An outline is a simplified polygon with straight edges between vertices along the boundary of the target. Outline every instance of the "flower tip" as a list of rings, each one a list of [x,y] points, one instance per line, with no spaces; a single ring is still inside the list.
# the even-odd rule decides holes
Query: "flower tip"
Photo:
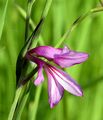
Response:
[[[75,86],[75,91],[74,91],[70,93],[76,96],[81,97],[83,96],[83,92],[82,88],[78,85]]]
[[[36,86],[40,85],[43,81],[37,82],[39,81],[34,81],[34,85]]]
[[[81,63],[87,60],[89,56],[89,54],[88,53],[84,53],[82,54],[81,55],[81,62],[79,63]]]
[[[34,82],[35,86],[38,86],[39,84],[39,82],[38,84],[35,80]]]
[[[56,104],[50,103],[50,108],[53,109]]]
[[[51,109],[55,107],[59,102],[61,100],[57,101],[49,101],[50,107]]]
[[[78,95],[82,97],[84,95],[82,90],[81,93]]]
[[[55,107],[52,105],[50,105],[50,108],[53,109]]]
[[[84,95],[82,89],[80,87],[79,94],[78,92],[77,96],[82,97]]]
[[[87,60],[89,56],[89,54],[87,53],[83,53],[84,55],[83,56],[84,60]]]
[[[34,82],[35,86],[41,85],[40,84],[44,81],[37,81],[35,80]]]

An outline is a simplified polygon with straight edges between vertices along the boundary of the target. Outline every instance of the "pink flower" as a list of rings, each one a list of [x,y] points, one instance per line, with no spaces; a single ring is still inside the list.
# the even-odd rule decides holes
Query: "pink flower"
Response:
[[[50,107],[53,108],[61,99],[63,97],[64,89],[74,95],[78,96],[82,96],[83,94],[83,93],[79,85],[65,72],[56,67],[51,65],[45,61],[40,58],[43,57],[47,59],[48,61],[52,61],[56,64],[63,68],[69,67],[73,65],[82,63],[83,62],[88,59],[88,54],[80,52],[73,51],[67,48],[68,47],[60,48],[54,48],[50,46],[40,46],[28,51],[26,55],[27,59],[31,60],[31,61],[36,63],[38,67],[38,74],[36,80],[34,82],[35,85],[38,85],[44,81],[43,72],[42,74],[43,67],[47,75],[48,79],[48,91]]]

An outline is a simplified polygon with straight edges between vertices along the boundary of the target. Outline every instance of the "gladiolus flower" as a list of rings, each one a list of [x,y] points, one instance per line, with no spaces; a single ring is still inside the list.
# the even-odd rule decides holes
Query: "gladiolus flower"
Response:
[[[69,67],[76,64],[79,64],[87,60],[88,56],[88,54],[86,53],[73,51],[66,47],[62,48],[54,48],[50,46],[40,46],[38,47],[37,47],[28,51],[26,55],[27,59],[28,59],[37,64],[38,69],[38,73],[37,77],[34,82],[35,85],[37,85],[41,84],[44,80],[43,74],[42,71],[44,69],[47,75],[48,79],[48,89],[49,103],[51,108],[52,108],[60,101],[63,96],[64,90],[65,90],[76,96],[82,96],[83,94],[82,90],[75,80],[68,75],[67,73],[60,69],[54,66],[53,66],[47,62],[41,59],[43,57],[47,59],[48,61],[52,61],[53,62],[59,66],[63,68]]]

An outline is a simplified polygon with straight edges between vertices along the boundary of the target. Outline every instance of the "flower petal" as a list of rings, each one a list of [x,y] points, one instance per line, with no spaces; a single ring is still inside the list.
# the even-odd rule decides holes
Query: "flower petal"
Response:
[[[44,65],[39,65],[38,69],[38,73],[37,77],[34,82],[35,85],[39,85],[40,84],[44,81],[44,77],[42,72],[43,66]]]
[[[43,67],[45,63],[44,61],[36,57],[31,55],[32,54],[27,53],[26,56],[26,58],[37,64],[38,68],[38,73],[37,77],[34,82],[35,85],[37,85],[41,84],[44,80],[43,74],[42,71]]]
[[[70,50],[67,46],[63,46],[65,47],[63,48],[61,54],[69,53],[70,51]]]
[[[55,79],[56,82],[57,80],[59,84],[66,90],[72,94],[76,95],[77,96],[82,96],[83,94],[83,93],[80,87],[76,82],[76,81],[73,80],[68,74],[61,70],[53,66],[49,65],[48,64],[48,68],[52,74],[52,75]]]
[[[33,49],[31,49],[28,53],[29,55],[34,56],[44,57],[49,60],[53,60],[56,64],[64,68],[65,67],[67,67],[77,64],[84,62],[86,59],[87,61],[88,55],[87,53],[73,51],[71,50],[66,46],[63,48],[57,48],[59,49],[49,46],[40,46],[38,47],[37,47]]]
[[[37,57],[32,55],[28,52],[27,51],[26,57],[29,61],[30,60],[38,65],[42,65],[46,63],[45,62]]]
[[[64,90],[62,86],[58,83],[59,82],[55,80],[55,79],[52,75],[47,67],[45,67],[45,70],[47,74],[48,78],[48,88],[49,102],[51,108],[53,108],[57,103],[58,105],[58,103],[61,99],[63,96]]]
[[[37,47],[33,49],[32,48],[29,52],[29,54],[35,55],[33,56],[37,55],[35,56],[45,57],[45,58],[50,60],[53,59],[55,54],[60,54],[62,50],[63,49],[59,49],[49,46],[41,46]]]
[[[88,54],[87,53],[77,52],[72,51],[59,55],[55,55],[54,62],[63,68],[73,66],[71,65],[79,64],[87,60],[88,56]]]

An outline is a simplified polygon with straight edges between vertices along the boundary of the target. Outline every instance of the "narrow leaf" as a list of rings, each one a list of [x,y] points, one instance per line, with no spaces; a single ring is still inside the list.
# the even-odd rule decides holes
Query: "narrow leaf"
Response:
[[[1,37],[4,25],[5,21],[6,12],[7,10],[8,0],[6,0],[6,4],[4,4],[3,9],[3,11],[1,8],[0,15],[0,40],[1,38]]]

